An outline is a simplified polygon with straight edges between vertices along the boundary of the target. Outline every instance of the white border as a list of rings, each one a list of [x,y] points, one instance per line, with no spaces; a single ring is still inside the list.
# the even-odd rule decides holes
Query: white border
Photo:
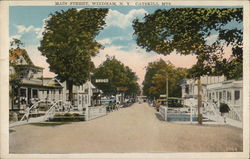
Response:
[[[250,75],[249,70],[250,66],[249,62],[250,58],[249,53],[250,53],[249,36],[250,35],[249,28],[250,30],[249,22],[250,18],[249,5],[249,1],[155,1],[146,0],[138,2],[170,2],[172,6],[205,6],[209,5],[214,6],[244,6],[244,20],[243,18],[244,26],[244,54],[243,59],[244,59],[243,82],[244,86],[243,91],[244,98],[243,119],[243,152],[224,152],[217,153],[213,152],[191,153],[99,153],[65,154],[9,154],[9,136],[8,117],[9,113],[8,106],[9,102],[9,97],[7,92],[9,92],[9,77],[8,60],[9,30],[8,23],[9,25],[9,20],[8,16],[9,10],[9,6],[13,5],[24,6],[54,6],[56,1],[0,1],[0,46],[0,66],[1,70],[0,75],[0,107],[1,105],[0,114],[1,123],[0,126],[1,134],[0,138],[1,144],[0,150],[1,154],[0,158],[176,158],[180,159],[185,158],[233,158],[231,159],[249,158],[249,108],[250,110],[249,104],[250,100],[249,96],[250,92],[249,87],[249,81]],[[128,2],[132,5],[139,1],[128,0],[126,1],[115,1],[118,2]],[[79,3],[79,0],[74,1]],[[113,0],[108,0],[113,2]],[[97,1],[101,0],[94,0]]]

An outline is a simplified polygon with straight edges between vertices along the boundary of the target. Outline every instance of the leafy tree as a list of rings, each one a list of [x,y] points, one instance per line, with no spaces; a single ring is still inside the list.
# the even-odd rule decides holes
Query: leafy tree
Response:
[[[22,75],[27,71],[20,67],[19,63],[20,55],[24,55],[26,52],[26,50],[22,48],[25,45],[18,39],[13,38],[11,42],[10,41],[9,58],[9,64],[10,68],[9,81],[10,86],[9,95],[12,100],[13,103],[15,99],[16,100],[19,100],[18,95],[19,97],[19,91],[18,91],[22,84]]]
[[[66,11],[56,12],[50,15],[50,18],[46,22],[45,30],[43,33],[43,38],[40,44],[39,50],[41,51],[43,55],[47,57],[47,61],[50,65],[49,67],[51,71],[57,74],[57,78],[62,82],[66,81],[68,85],[69,91],[69,100],[72,101],[72,85],[80,85],[86,82],[89,76],[90,72],[94,69],[94,65],[90,58],[97,54],[102,46],[94,39],[104,27],[105,23],[104,19],[108,12],[108,9],[83,9],[79,11],[76,9],[70,9]]]
[[[20,87],[22,83],[21,75],[23,71],[19,69],[18,64],[18,60],[20,57],[19,55],[24,51],[26,51],[21,47],[25,45],[18,39],[15,39],[15,38],[10,42],[9,59],[9,65],[12,70],[13,68],[13,73],[12,71],[9,75],[9,81],[11,88],[10,93],[9,93],[11,98],[15,99],[18,95],[18,91],[17,91]]]
[[[111,57],[107,56],[106,60],[97,68],[95,70],[92,78],[93,82],[97,87],[97,88],[102,90],[103,91],[105,95],[115,95],[120,92],[124,93],[127,96],[131,96],[139,93],[139,85],[137,82],[138,79],[135,73],[127,66],[126,66],[115,58],[116,57]],[[108,83],[100,83],[96,82],[96,79],[108,79]]]
[[[137,44],[148,51],[154,51],[160,54],[167,55],[174,51],[183,55],[192,54],[197,55],[197,67],[203,65],[202,67],[210,67],[209,72],[211,74],[224,74],[229,78],[236,78],[242,75],[242,43],[243,35],[242,27],[233,28],[232,25],[236,24],[241,25],[242,23],[242,8],[188,8],[175,8],[167,10],[158,10],[151,14],[145,16],[143,21],[141,23],[137,18],[133,22],[134,33]],[[223,58],[224,46],[231,46],[233,53],[229,59]],[[208,40],[211,35],[215,36],[218,35],[215,41],[211,43]],[[204,72],[206,75],[208,72]]]
[[[174,97],[181,97],[181,88],[179,84],[180,80],[186,77],[187,75],[187,69],[183,68],[177,68],[173,65],[171,63],[167,63],[163,60],[161,59],[158,61],[156,61],[148,64],[147,69],[143,83],[143,91],[144,95],[145,95],[152,99],[154,98],[158,98],[162,94],[166,94],[166,81],[168,77],[168,88],[169,96]]]

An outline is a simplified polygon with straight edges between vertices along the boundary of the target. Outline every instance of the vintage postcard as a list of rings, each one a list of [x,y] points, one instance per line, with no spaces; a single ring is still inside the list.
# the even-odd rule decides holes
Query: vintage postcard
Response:
[[[245,159],[249,158],[249,56],[250,52],[249,39],[250,31],[249,22],[250,18],[249,1],[157,1],[131,1],[102,0],[90,1],[6,1],[0,1],[0,11],[1,23],[0,27],[1,69],[0,87],[1,121],[1,158],[232,158]]]

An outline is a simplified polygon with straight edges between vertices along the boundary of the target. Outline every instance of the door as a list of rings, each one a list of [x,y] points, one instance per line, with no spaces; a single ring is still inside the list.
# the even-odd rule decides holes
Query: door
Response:
[[[28,98],[27,96],[28,104],[29,108],[31,105],[30,106],[31,102],[31,95],[32,91],[31,93],[31,88],[28,88]]]

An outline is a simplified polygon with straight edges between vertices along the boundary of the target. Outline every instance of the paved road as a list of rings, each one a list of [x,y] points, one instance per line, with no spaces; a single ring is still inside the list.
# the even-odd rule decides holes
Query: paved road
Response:
[[[154,108],[150,107],[145,103],[141,104],[135,104],[130,107],[121,109],[111,113],[106,116],[102,117],[86,122],[80,122],[74,123],[51,127],[52,126],[46,126],[24,125],[11,128],[10,139],[10,153],[64,153],[97,152],[198,152],[211,151],[215,152],[222,151],[242,151],[242,130],[237,128],[222,126],[202,126],[187,124],[167,123],[158,119]]]

